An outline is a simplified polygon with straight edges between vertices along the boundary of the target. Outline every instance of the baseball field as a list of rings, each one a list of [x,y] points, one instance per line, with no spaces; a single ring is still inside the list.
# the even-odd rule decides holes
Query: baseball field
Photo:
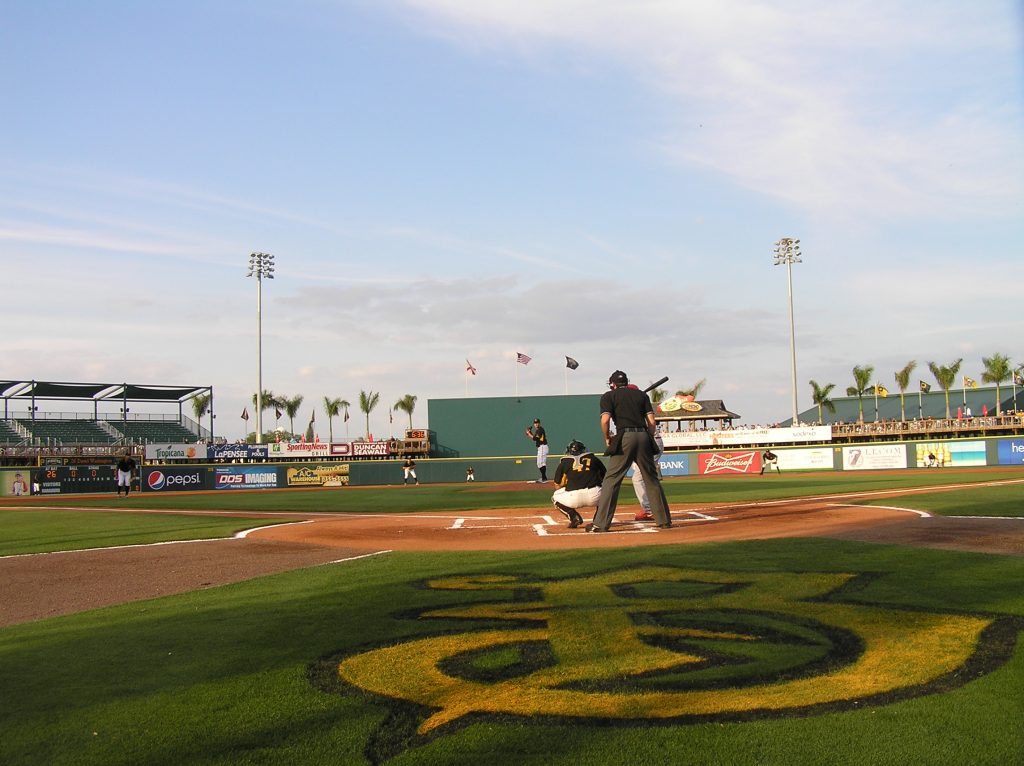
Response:
[[[1024,764],[1024,470],[991,468],[670,479],[665,482],[675,525],[669,530],[634,521],[635,501],[625,486],[612,532],[596,535],[568,529],[548,501],[552,487],[524,483],[9,499],[0,504],[0,761],[5,764],[679,764]]]

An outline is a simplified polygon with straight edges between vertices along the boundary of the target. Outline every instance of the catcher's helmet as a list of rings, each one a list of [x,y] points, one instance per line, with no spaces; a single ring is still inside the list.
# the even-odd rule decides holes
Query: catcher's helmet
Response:
[[[608,380],[609,384],[615,384],[621,386],[627,385],[629,381],[626,373],[620,370],[615,370],[610,376]]]
[[[566,448],[566,453],[574,456],[582,454],[586,451],[585,445],[581,442],[577,440],[572,440]]]

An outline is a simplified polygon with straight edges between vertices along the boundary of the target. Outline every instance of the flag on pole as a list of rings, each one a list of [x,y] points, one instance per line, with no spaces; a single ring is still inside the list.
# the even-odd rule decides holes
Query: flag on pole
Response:
[[[240,418],[247,422],[249,418],[249,415],[247,411],[247,408],[243,408],[243,411]]]
[[[883,398],[888,396],[888,390],[884,386],[880,384],[876,384],[874,388],[875,388],[875,394]]]
[[[393,410],[389,410],[389,423],[393,423]]]
[[[931,386],[927,383],[923,381],[919,381],[919,388],[921,392],[926,393],[930,392]]]
[[[348,422],[349,418],[349,413],[348,409],[346,409],[344,414],[344,418],[343,422]]]
[[[521,364],[526,365],[531,361],[531,357],[525,354],[517,352],[517,362]]]
[[[973,389],[978,387],[978,383],[973,379],[964,375],[963,380],[963,384],[965,388],[971,388]]]
[[[1024,386],[1024,375],[1018,371],[1013,371],[1013,384],[1020,386]]]
[[[466,371],[475,376],[477,372],[476,368],[472,365],[468,359],[466,361],[467,368],[466,366]]]
[[[315,409],[312,411],[310,423],[315,423],[315,419],[316,411]]]
[[[579,365],[578,361],[566,355],[566,365],[569,369],[573,370],[577,369]]]
[[[276,420],[280,420],[283,414],[278,408],[275,408]]]

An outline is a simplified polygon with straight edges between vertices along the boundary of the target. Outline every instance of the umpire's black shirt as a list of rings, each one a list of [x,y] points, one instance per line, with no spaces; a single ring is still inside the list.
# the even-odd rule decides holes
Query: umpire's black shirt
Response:
[[[624,428],[639,428],[647,430],[648,426],[646,413],[653,413],[653,408],[648,396],[637,388],[621,387],[607,391],[603,394],[600,401],[600,408],[602,413],[608,412],[618,431]]]

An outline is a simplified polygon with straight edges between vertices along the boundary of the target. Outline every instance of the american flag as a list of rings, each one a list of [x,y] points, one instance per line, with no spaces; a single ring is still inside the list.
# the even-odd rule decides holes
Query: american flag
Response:
[[[475,376],[477,371],[475,367],[470,363],[468,359],[466,361],[467,366],[466,369],[470,374]]]
[[[531,361],[531,357],[525,354],[517,352],[517,362],[521,364],[526,365]]]

